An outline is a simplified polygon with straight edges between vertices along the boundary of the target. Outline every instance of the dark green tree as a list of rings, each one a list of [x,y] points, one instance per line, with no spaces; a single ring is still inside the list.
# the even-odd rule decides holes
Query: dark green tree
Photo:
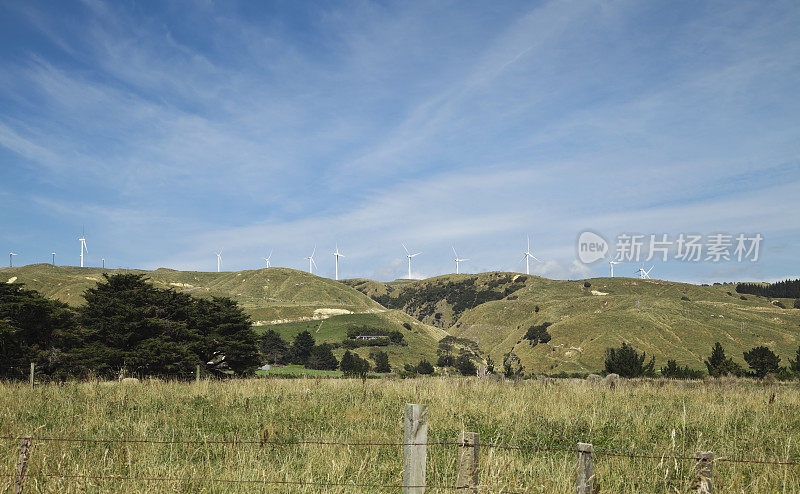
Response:
[[[287,362],[289,354],[289,348],[287,342],[274,330],[270,329],[261,336],[259,344],[261,352],[268,364],[283,364]]]
[[[208,370],[219,372],[226,368],[236,375],[251,375],[262,362],[258,348],[258,337],[253,330],[250,318],[235,301],[226,297],[215,297],[210,300],[202,299],[193,299],[194,309],[190,324],[197,329],[200,343],[196,346],[199,356],[206,363]]]
[[[654,375],[654,357],[645,365],[646,354],[643,352],[640,356],[635,348],[624,342],[620,348],[606,348],[605,371],[608,373],[615,373],[623,377],[631,378]]]
[[[455,367],[462,375],[467,376],[472,376],[476,375],[477,369],[475,365],[467,354],[462,354],[455,360]]]
[[[722,345],[717,341],[712,349],[712,353],[708,359],[704,362],[711,377],[718,377],[730,374],[738,377],[743,375],[744,371],[739,364],[733,361],[732,358],[726,356]]]
[[[790,367],[789,365],[790,370],[799,376],[800,376],[800,346],[799,346],[796,352],[794,360],[790,359],[789,358]]]
[[[351,353],[348,349],[344,354],[340,363],[339,364],[340,368],[346,377],[356,377],[365,378],[370,369],[370,365],[368,361],[355,353]]]
[[[22,284],[14,284],[0,283],[0,378],[21,378],[29,372],[30,362],[36,363],[37,372],[63,377],[74,369],[69,360],[69,352],[73,348],[81,344],[73,311],[66,304],[45,298],[35,291],[24,289]]]
[[[375,372],[382,373],[386,373],[391,372],[391,369],[388,354],[385,352],[381,351],[376,354],[374,358],[375,366]]]
[[[194,311],[191,297],[171,290],[161,290],[148,283],[143,275],[132,274],[108,275],[104,274],[105,280],[85,292],[86,304],[78,309],[81,334],[84,345],[73,353],[76,359],[85,370],[90,370],[102,376],[112,377],[123,368],[135,374],[154,375],[191,375],[196,364],[205,364],[195,350],[203,346],[198,331],[191,323]]]
[[[758,346],[744,353],[744,359],[750,367],[756,377],[763,378],[766,374],[779,372],[780,364],[780,357],[766,346]]]
[[[331,345],[324,343],[320,345],[314,346],[308,358],[306,366],[311,369],[320,370],[335,370],[339,367],[339,363],[332,352]]]
[[[661,375],[664,377],[674,379],[697,379],[702,378],[704,374],[703,371],[691,369],[688,366],[680,367],[675,360],[668,360],[667,365],[660,369]]]
[[[315,342],[313,337],[309,331],[305,330],[297,335],[294,339],[290,350],[291,362],[299,365],[307,365],[311,353],[315,346]]]
[[[427,360],[423,359],[417,364],[416,369],[416,373],[424,375],[429,375],[434,373],[434,369],[433,365],[428,362]]]

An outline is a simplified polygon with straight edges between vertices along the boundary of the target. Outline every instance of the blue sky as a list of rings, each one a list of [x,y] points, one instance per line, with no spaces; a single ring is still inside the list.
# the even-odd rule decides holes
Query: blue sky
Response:
[[[763,234],[759,262],[660,262],[651,275],[658,278],[699,282],[800,277],[800,219],[800,5],[796,2],[319,2],[38,2],[5,0],[0,11],[0,250],[19,252],[14,264],[48,262],[54,250],[59,264],[78,264],[80,229],[85,225],[90,264],[123,267],[213,270],[221,246],[224,270],[257,268],[272,249],[272,264],[300,269],[316,244],[319,275],[332,276],[334,244],[342,250],[341,276],[395,279],[406,272],[401,242],[424,253],[413,260],[415,277],[454,272],[451,245],[470,261],[461,265],[465,271],[520,270],[526,234],[534,237],[535,273],[560,279],[607,275],[607,262],[585,265],[577,262],[576,239],[586,229],[612,240],[620,233]],[[617,275],[632,275],[636,264],[616,266]]]

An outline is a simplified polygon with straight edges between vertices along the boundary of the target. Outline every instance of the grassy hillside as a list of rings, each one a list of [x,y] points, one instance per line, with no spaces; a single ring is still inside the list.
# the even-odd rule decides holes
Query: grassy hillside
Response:
[[[326,309],[347,310],[353,312],[365,312],[381,310],[381,306],[358,292],[329,279],[286,268],[271,268],[233,272],[210,272],[178,271],[163,268],[153,271],[100,269],[38,264],[16,268],[0,268],[0,280],[7,281],[12,279],[49,297],[58,299],[75,306],[83,303],[83,292],[101,280],[103,273],[131,272],[145,274],[157,287],[168,287],[200,297],[227,296],[239,302],[254,319],[262,324],[289,319],[319,317],[326,314]]]
[[[656,358],[656,366],[662,366],[669,357],[693,368],[701,368],[715,341],[721,341],[729,355],[744,365],[742,352],[758,345],[766,345],[782,356],[784,366],[800,344],[800,310],[791,308],[793,301],[781,300],[788,309],[781,309],[765,298],[735,293],[735,285],[701,286],[657,280],[643,280],[631,278],[603,278],[575,281],[562,281],[522,275],[514,280],[514,273],[485,273],[478,275],[450,275],[394,286],[363,280],[355,280],[354,287],[391,307],[397,305],[421,320],[439,325],[453,335],[474,340],[498,363],[502,363],[505,356],[512,353],[519,357],[528,372],[590,371],[602,368],[605,349],[627,341]],[[529,327],[552,322],[548,330],[552,338],[548,343],[533,345],[523,338]],[[496,296],[510,290],[509,296],[481,303],[476,293],[493,290]],[[454,302],[469,307],[461,312]]]
[[[36,290],[48,297],[58,299],[74,306],[82,304],[84,291],[103,279],[103,273],[131,272],[145,274],[156,286],[173,289],[199,297],[226,296],[236,300],[252,318],[259,330],[275,327],[289,340],[302,329],[313,328],[312,334],[321,327],[323,334],[314,336],[320,341],[340,342],[349,324],[373,326],[393,330],[402,329],[406,334],[407,347],[386,347],[392,365],[415,362],[422,358],[435,359],[435,351],[438,340],[447,335],[443,330],[426,325],[399,311],[388,311],[379,304],[360,292],[333,280],[286,268],[271,268],[234,272],[200,272],[160,269],[153,271],[100,269],[37,264],[28,266],[0,269],[0,282],[14,281]],[[357,353],[368,356],[370,349],[360,348]],[[411,332],[402,326],[405,321],[412,326]]]
[[[423,358],[435,363],[438,340],[448,335],[445,331],[422,323],[397,309],[379,313],[338,315],[319,321],[304,321],[273,325],[260,328],[261,330],[274,329],[286,340],[290,342],[302,331],[308,330],[318,343],[341,343],[347,336],[347,330],[351,327],[365,327],[388,331],[401,331],[408,346],[391,345],[387,346],[363,347],[351,350],[366,358],[372,352],[383,351],[388,352],[390,363],[393,367],[402,367],[404,363],[415,364]],[[344,348],[334,349],[334,353],[339,359],[345,351]],[[411,329],[404,327],[405,322]]]

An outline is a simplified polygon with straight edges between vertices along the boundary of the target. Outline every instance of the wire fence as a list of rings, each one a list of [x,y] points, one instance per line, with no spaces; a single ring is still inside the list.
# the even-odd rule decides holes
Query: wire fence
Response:
[[[415,447],[446,447],[491,449],[578,455],[578,469],[581,464],[581,455],[586,453],[587,446],[592,455],[641,459],[694,461],[700,464],[703,460],[699,453],[670,450],[656,451],[602,448],[593,449],[591,445],[559,446],[535,444],[514,444],[494,442],[440,441],[407,441],[339,440],[250,437],[108,437],[25,435],[0,435],[0,440],[14,447],[16,442],[23,441],[17,470],[2,472],[0,476],[10,478],[12,483],[22,487],[26,478],[48,478],[79,481],[133,482],[179,484],[216,484],[344,488],[361,489],[402,489],[406,492],[422,492],[426,489],[463,491],[479,487],[476,482],[459,483],[462,478],[460,470],[456,483],[431,482],[419,483],[381,483],[310,480],[225,478],[202,476],[143,476],[119,474],[99,474],[50,471],[45,468],[34,472],[26,471],[29,451],[28,446],[35,443],[112,444],[129,444],[229,446],[293,446],[344,447],[403,447],[413,451]],[[712,462],[749,463],[763,465],[800,466],[800,457],[759,457],[733,453],[714,453]],[[658,482],[670,486],[675,480],[664,479]],[[480,492],[488,492],[483,486]],[[502,492],[514,492],[504,488]]]

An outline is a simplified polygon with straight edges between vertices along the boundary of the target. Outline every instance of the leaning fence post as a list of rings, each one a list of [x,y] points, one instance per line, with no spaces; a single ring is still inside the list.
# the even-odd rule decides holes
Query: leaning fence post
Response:
[[[403,494],[424,494],[425,490],[427,427],[427,405],[411,404],[406,404],[404,418],[404,444],[403,449],[404,455]]]
[[[594,485],[593,445],[585,443],[578,443],[577,448],[577,467],[576,490],[576,494],[593,494]]]
[[[697,458],[695,481],[693,487],[693,492],[700,494],[713,494],[713,465],[714,457],[713,452],[708,451],[698,453]]]
[[[460,447],[456,486],[456,492],[478,493],[478,487],[479,442],[479,434],[474,432],[462,432],[459,439]]]
[[[27,437],[23,437],[21,441],[19,457],[16,472],[14,494],[21,494],[23,491],[23,486],[30,452],[31,436]]]
[[[35,380],[34,381],[35,371],[35,363],[31,361],[30,368],[30,379],[29,377],[30,383],[30,387],[33,388]]]

